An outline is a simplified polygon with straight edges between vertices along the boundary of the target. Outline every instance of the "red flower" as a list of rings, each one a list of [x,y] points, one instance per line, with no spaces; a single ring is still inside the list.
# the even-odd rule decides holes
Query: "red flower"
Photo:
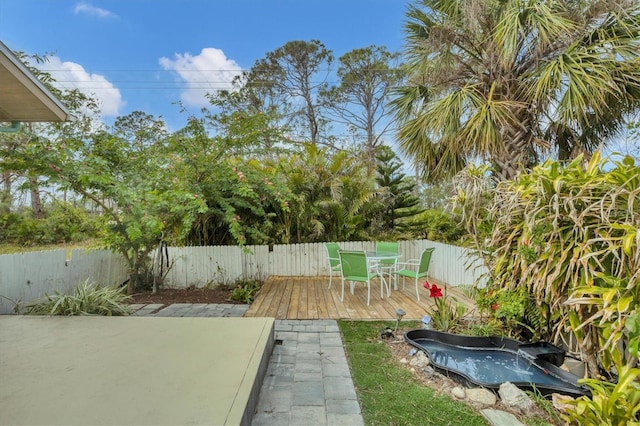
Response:
[[[433,284],[429,290],[430,292],[430,297],[435,298],[443,297],[442,290],[435,284]]]
[[[494,303],[491,305],[491,309],[495,311],[496,310],[499,308],[499,303]]]

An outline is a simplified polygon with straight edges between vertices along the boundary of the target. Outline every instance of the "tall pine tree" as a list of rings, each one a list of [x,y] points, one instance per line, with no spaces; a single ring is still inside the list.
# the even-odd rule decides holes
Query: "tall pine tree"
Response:
[[[404,223],[406,218],[411,218],[424,211],[419,198],[415,196],[415,192],[416,183],[402,171],[403,164],[391,148],[387,146],[380,146],[376,153],[376,168],[377,174],[376,181],[381,189],[386,189],[386,196],[381,206],[380,217],[381,220],[380,227],[383,232],[397,233],[401,233],[409,231]]]

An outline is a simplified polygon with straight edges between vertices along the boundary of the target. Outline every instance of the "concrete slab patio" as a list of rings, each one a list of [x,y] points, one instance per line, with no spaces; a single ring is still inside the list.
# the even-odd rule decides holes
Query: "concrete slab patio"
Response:
[[[209,318],[117,317],[46,317],[0,316],[0,424],[95,425],[117,424],[122,425],[248,424],[257,405],[258,396],[274,343],[274,320],[270,318]]]

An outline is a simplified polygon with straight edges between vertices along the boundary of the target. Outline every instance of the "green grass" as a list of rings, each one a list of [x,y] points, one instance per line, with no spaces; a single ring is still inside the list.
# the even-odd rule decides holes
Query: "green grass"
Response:
[[[391,325],[391,322],[365,321],[348,321],[342,320],[338,322],[344,338],[345,347],[357,393],[360,400],[365,425],[461,425],[468,426],[488,424],[484,418],[468,406],[419,383],[409,370],[397,364],[390,350],[385,343],[380,340],[380,330]]]

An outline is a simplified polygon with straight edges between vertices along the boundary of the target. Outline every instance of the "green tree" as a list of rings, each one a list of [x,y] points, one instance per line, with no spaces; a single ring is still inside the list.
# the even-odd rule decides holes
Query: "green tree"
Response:
[[[233,79],[233,90],[222,90],[207,96],[214,110],[206,115],[208,123],[218,136],[229,138],[241,138],[251,143],[245,143],[239,140],[235,145],[242,146],[245,152],[264,152],[274,154],[288,143],[285,135],[291,131],[293,106],[291,99],[276,86],[277,77],[268,78],[260,68],[254,67]]]
[[[282,218],[288,238],[287,243],[295,243],[325,241],[346,241],[369,237],[365,230],[366,219],[363,215],[368,204],[381,194],[376,188],[374,180],[367,172],[366,167],[358,155],[345,151],[334,152],[310,143],[303,145],[302,150],[294,155],[281,158],[278,164],[278,171],[285,177],[287,186],[292,193],[288,213]]]
[[[370,219],[374,218],[372,225],[376,233],[391,234],[402,230],[407,232],[407,220],[423,211],[420,200],[415,194],[416,182],[412,179],[407,177],[402,170],[403,164],[390,147],[383,145],[376,150],[376,182],[383,195],[377,199]]]
[[[392,89],[402,81],[403,72],[396,64],[399,54],[389,52],[384,46],[370,46],[365,48],[355,49],[340,57],[337,72],[339,84],[332,87],[325,85],[320,94],[328,114],[334,121],[347,126],[353,134],[364,134],[364,150],[367,154],[369,164],[374,167],[376,148],[382,144],[382,139],[391,125],[390,113],[387,107],[388,98]]]
[[[313,144],[319,143],[326,123],[321,114],[321,108],[315,92],[324,82],[329,73],[333,58],[332,54],[318,39],[310,41],[292,41],[273,51],[267,53],[265,58],[258,60],[251,70],[257,78],[252,81],[257,81],[287,97],[293,108],[292,112],[293,122],[298,121],[299,127],[304,130],[302,134]]]
[[[77,134],[86,130],[94,124],[93,119],[99,111],[97,103],[94,99],[76,90],[61,91],[53,85],[54,80],[49,73],[41,71],[36,65],[48,62],[48,55],[28,55],[22,52],[15,52],[16,56],[29,70],[48,90],[61,100],[76,119],[66,123],[22,123],[18,132],[0,133],[0,168],[2,175],[3,187],[1,200],[3,210],[8,213],[13,208],[13,202],[21,192],[28,192],[33,217],[43,219],[45,215],[41,193],[41,188],[45,182],[34,170],[27,167],[31,157],[38,154],[37,150],[40,145],[39,138],[44,137],[54,137],[62,127]]]
[[[167,150],[170,163],[167,167],[168,172],[181,182],[201,194],[208,207],[197,215],[191,227],[187,242],[192,245],[257,244],[272,244],[277,242],[279,231],[274,224],[277,216],[287,209],[288,191],[283,179],[254,152],[261,145],[253,138],[253,128],[239,124],[230,128],[231,133],[224,136],[210,136],[204,119],[192,117],[184,128],[169,137]]]
[[[587,0],[583,1],[494,0],[478,1],[456,0],[418,0],[408,8],[406,28],[406,55],[409,83],[400,89],[393,102],[399,124],[399,137],[402,150],[424,164],[423,172],[433,179],[456,173],[470,161],[483,160],[490,161],[498,178],[512,178],[521,170],[537,162],[541,156],[555,155],[562,161],[581,153],[590,153],[597,147],[610,141],[623,127],[626,114],[638,110],[640,95],[640,69],[638,65],[638,35],[640,31],[640,4],[633,2]]]
[[[72,191],[98,206],[104,232],[102,236],[105,246],[121,253],[129,262],[129,278],[128,293],[132,293],[136,287],[150,283],[151,275],[149,254],[162,240],[174,243],[182,242],[196,215],[206,207],[202,198],[174,176],[167,172],[167,160],[161,155],[164,142],[164,126],[163,122],[141,112],[135,112],[128,116],[119,118],[114,125],[113,133],[99,130],[83,141],[72,137],[66,138],[62,128],[62,140],[39,139],[27,168],[47,177],[50,184],[57,185],[59,189]]]

